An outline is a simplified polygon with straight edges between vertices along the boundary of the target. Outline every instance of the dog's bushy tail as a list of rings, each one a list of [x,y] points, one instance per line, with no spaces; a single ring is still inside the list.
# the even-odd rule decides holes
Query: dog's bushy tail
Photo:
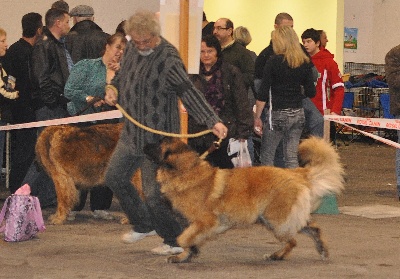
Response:
[[[323,196],[331,194],[340,194],[344,187],[344,169],[340,161],[340,157],[332,145],[321,138],[311,137],[302,141],[299,146],[299,159],[300,165],[308,169],[309,170],[308,177],[311,185],[312,199],[312,205],[314,210],[318,207]]]
[[[35,146],[36,160],[47,172],[49,168],[49,167],[53,165],[53,163],[50,158],[50,154],[49,154],[51,146],[51,142],[53,137],[60,128],[60,126],[49,126],[44,129],[39,135]]]

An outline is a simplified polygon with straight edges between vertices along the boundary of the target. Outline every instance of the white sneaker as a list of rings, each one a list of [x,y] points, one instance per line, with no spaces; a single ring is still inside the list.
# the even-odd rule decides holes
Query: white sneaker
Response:
[[[94,210],[92,213],[93,217],[97,219],[112,220],[114,219],[114,216],[112,214],[105,210]]]
[[[157,235],[156,231],[154,231],[154,230],[147,233],[142,233],[136,232],[133,230],[129,231],[131,232],[125,233],[122,237],[122,241],[127,244],[136,242],[148,236],[152,236]]]
[[[152,253],[156,255],[173,255],[182,253],[184,250],[183,248],[179,247],[173,247],[167,244],[164,244],[151,250]]]
[[[69,221],[74,221],[77,213],[77,211],[70,211],[68,214],[67,218],[65,218]]]

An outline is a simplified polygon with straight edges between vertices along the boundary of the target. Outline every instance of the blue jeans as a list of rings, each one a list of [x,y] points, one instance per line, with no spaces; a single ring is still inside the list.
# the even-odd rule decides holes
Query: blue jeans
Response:
[[[273,165],[276,151],[280,143],[282,142],[283,151],[285,166],[287,168],[294,168],[298,167],[298,147],[300,139],[305,123],[304,108],[299,108],[297,109],[289,109],[272,111],[271,116],[269,114],[266,116],[266,120],[263,125],[263,133],[261,145],[261,156],[260,160],[262,165]],[[272,130],[269,126],[269,118],[272,117]]]
[[[323,117],[310,98],[303,98],[302,104],[304,109],[305,121],[305,129],[309,134],[314,136],[323,137],[324,129],[324,121]],[[274,161],[274,166],[279,167],[285,167],[282,141],[277,148]]]
[[[173,212],[169,203],[160,192],[160,186],[156,181],[156,173],[157,165],[150,161],[144,156],[135,156],[130,148],[124,141],[120,140],[117,145],[109,162],[105,177],[105,185],[110,188],[118,199],[121,207],[128,217],[136,232],[144,233],[154,230],[164,239],[164,243],[173,246],[177,246],[176,239],[181,233],[184,228],[178,220],[178,214]],[[145,202],[140,198],[136,189],[132,186],[131,181],[133,174],[141,167],[142,175],[142,186]]]
[[[254,136],[250,135],[247,140],[247,145],[251,159],[252,163],[252,165],[255,165],[255,153],[254,146],[253,137]]]
[[[400,149],[396,149],[396,167],[397,185],[397,195],[400,199]],[[400,130],[397,130],[398,142],[399,144],[400,142]],[[395,117],[396,119],[400,119],[400,115],[396,115]]]
[[[305,127],[310,134],[310,135],[317,136],[322,138],[324,133],[324,119],[320,112],[313,103],[310,98],[305,98],[301,101],[304,109],[305,119]]]

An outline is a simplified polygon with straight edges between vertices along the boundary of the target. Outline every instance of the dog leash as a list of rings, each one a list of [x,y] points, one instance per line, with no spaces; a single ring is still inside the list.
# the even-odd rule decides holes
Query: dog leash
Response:
[[[161,135],[170,137],[187,138],[193,138],[197,137],[202,136],[211,132],[213,131],[211,130],[205,130],[197,133],[191,134],[179,134],[166,132],[153,129],[142,124],[137,121],[128,114],[119,104],[115,104],[115,105],[121,112],[125,117],[137,126],[149,132],[150,132]]]
[[[103,99],[102,98],[95,96],[91,101],[87,103],[85,107],[84,107],[74,115],[72,116],[78,116],[80,115],[88,109],[94,104],[99,101]]]
[[[200,157],[201,159],[205,159],[209,154],[216,150],[220,148],[222,140],[222,139],[217,140],[219,141],[214,141],[211,145],[208,150],[203,153]]]
[[[191,134],[180,134],[170,133],[153,129],[142,124],[137,121],[132,117],[117,103],[115,105],[120,112],[129,120],[137,126],[149,132],[165,136],[175,137],[182,138],[193,138],[201,136],[209,133],[213,131],[211,130],[205,130],[197,133]],[[208,155],[209,154],[218,149],[219,149],[222,141],[222,139],[217,140],[219,141],[214,141],[211,145],[209,149],[203,153],[200,157],[201,159],[205,159]]]

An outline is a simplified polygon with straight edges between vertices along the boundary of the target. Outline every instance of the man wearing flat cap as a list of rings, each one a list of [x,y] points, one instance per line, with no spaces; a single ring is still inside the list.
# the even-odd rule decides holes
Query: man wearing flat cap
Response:
[[[91,6],[83,5],[79,5],[70,10],[70,15],[74,24],[66,38],[66,44],[74,64],[84,59],[93,59],[101,57],[108,39],[110,35],[102,31],[102,30],[94,21],[94,10]],[[105,187],[96,187],[90,190],[90,201],[92,210],[100,210],[107,209],[107,199],[112,197],[112,193],[110,189]],[[74,211],[80,211],[85,205],[88,191],[83,191],[80,192],[79,202],[73,210]],[[97,198],[92,198],[96,196]]]
[[[74,64],[83,59],[92,59],[100,57],[107,39],[110,35],[104,32],[94,21],[94,10],[91,6],[83,5],[78,5],[69,12],[74,24],[66,38],[66,42],[67,48],[71,55],[72,60]]]

